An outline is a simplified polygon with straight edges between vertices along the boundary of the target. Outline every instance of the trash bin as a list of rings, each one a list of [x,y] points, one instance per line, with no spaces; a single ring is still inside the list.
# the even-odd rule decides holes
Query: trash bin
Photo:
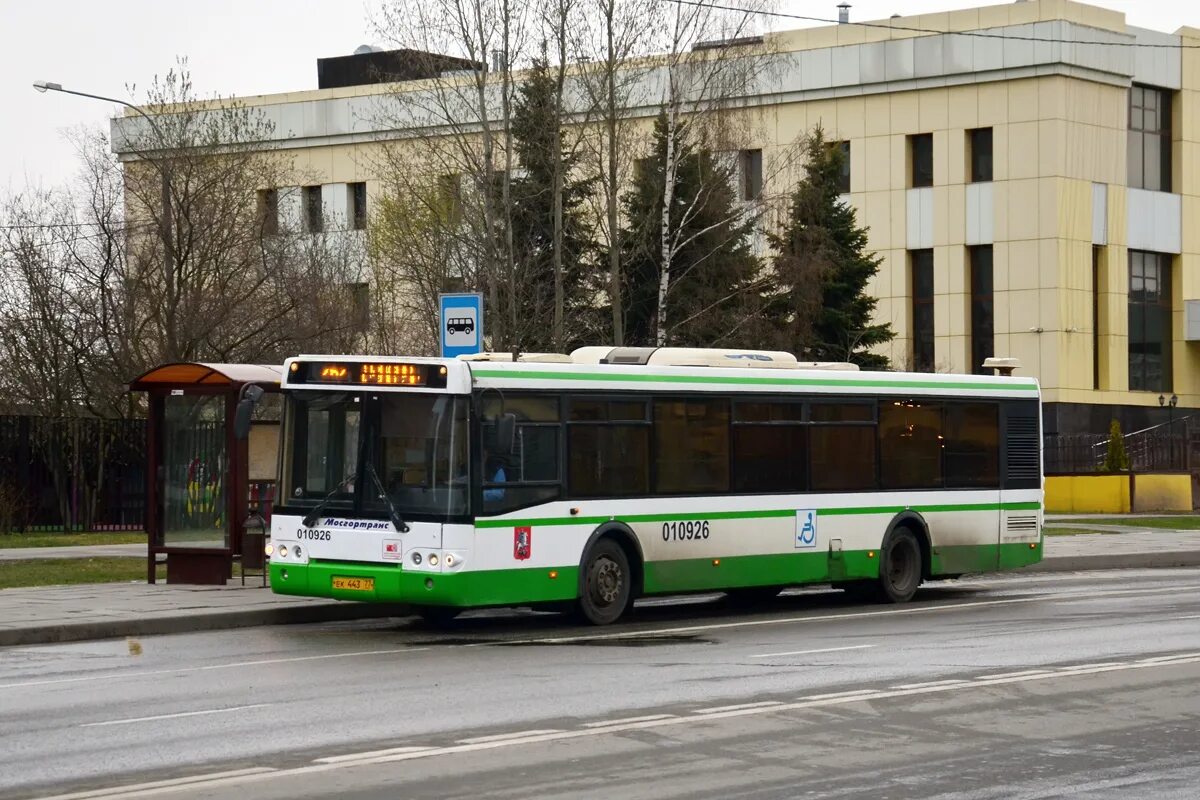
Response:
[[[241,558],[242,572],[242,583],[245,584],[246,569],[261,571],[265,585],[266,580],[265,559],[266,521],[257,510],[252,510],[246,519],[243,529]]]

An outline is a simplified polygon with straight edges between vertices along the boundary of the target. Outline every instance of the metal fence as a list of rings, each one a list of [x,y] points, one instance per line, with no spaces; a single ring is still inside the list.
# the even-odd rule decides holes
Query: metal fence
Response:
[[[60,419],[29,416],[0,416],[0,532],[27,531],[137,530],[143,527],[145,496],[146,426],[145,420],[111,420],[87,418]]]
[[[1136,472],[1163,471],[1188,471],[1193,464],[1200,465],[1200,431],[1194,430],[1188,418],[1123,435],[1130,470]],[[1103,471],[1110,439],[1107,434],[1057,434],[1045,436],[1043,444],[1045,474],[1060,474],[1098,472]]]

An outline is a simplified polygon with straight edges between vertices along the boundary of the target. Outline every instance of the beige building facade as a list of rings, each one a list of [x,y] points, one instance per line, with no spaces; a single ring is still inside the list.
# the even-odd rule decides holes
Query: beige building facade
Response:
[[[1163,402],[1176,395],[1181,416],[1200,405],[1200,30],[1153,31],[1127,26],[1123,14],[1067,0],[1034,0],[943,13],[772,34],[782,67],[776,80],[738,102],[755,120],[756,140],[748,143],[767,164],[819,122],[828,138],[849,144],[848,196],[884,264],[868,290],[879,299],[877,315],[898,333],[886,352],[898,369],[977,372],[988,355],[1012,356],[1041,381],[1046,404],[1045,432],[1101,432],[1115,416],[1129,431],[1167,418]],[[299,217],[317,200],[350,229],[380,188],[371,157],[381,140],[398,135],[372,123],[374,103],[392,87],[367,84],[246,98],[276,124],[272,147],[288,148],[305,171],[321,177],[313,186],[279,193],[278,214]],[[124,119],[114,122],[114,144],[120,152],[122,127],[138,122]],[[769,168],[766,192],[787,193],[788,186],[772,186]]]

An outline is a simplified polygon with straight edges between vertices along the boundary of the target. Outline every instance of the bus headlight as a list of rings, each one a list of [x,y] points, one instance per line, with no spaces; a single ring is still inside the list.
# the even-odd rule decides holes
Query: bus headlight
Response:
[[[287,549],[286,545],[281,544],[278,548],[278,553],[279,557],[287,557]]]
[[[457,562],[457,560],[453,554],[445,554],[444,560],[445,566],[449,567],[453,567]]]
[[[429,565],[436,567],[439,562],[439,557],[435,554],[430,554],[428,560]]]
[[[420,565],[422,562],[422,555],[418,552],[414,552],[412,556],[412,561],[414,565]]]
[[[272,556],[274,552],[274,545],[268,543],[265,547],[265,555],[268,557]]]
[[[292,549],[293,556],[297,558],[301,558],[301,550],[298,545],[294,545]]]

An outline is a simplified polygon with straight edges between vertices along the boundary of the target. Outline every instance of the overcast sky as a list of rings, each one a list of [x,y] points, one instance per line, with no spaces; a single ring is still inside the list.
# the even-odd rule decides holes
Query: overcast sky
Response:
[[[39,94],[30,87],[34,80],[47,80],[92,93],[131,99],[126,85],[144,87],[173,65],[177,56],[187,56],[198,95],[246,95],[316,88],[316,58],[349,54],[360,44],[374,43],[367,16],[380,0],[14,0],[0,0],[0,194],[30,185],[54,186],[75,174],[75,154],[64,133],[75,127],[101,125],[115,111],[102,102],[53,93]],[[1093,4],[1124,11],[1130,24],[1171,32],[1184,24],[1200,28],[1200,4],[1194,0],[1092,0]],[[980,0],[852,0],[851,19],[865,20],[984,5]],[[836,18],[836,0],[778,0],[779,11]],[[781,26],[802,27],[809,23]]]

